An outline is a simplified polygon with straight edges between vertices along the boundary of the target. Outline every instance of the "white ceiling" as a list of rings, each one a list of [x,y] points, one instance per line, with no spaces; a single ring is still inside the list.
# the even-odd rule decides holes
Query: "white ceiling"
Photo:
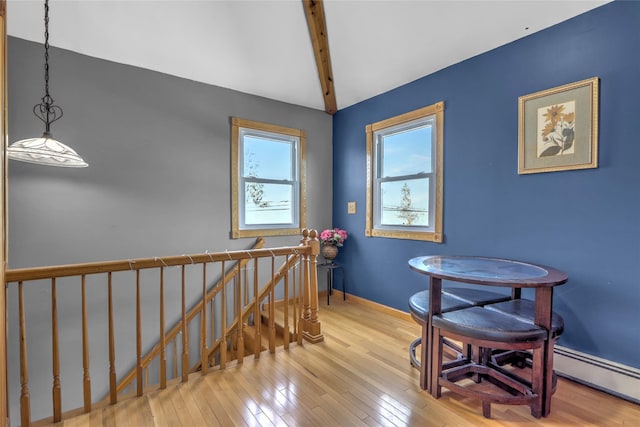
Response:
[[[321,110],[324,106],[314,57],[301,0],[50,0],[50,44],[84,54]],[[513,0],[509,1],[465,0],[409,0],[325,0],[324,4],[337,103],[341,109],[532,33],[609,2],[605,0]],[[44,0],[8,0],[8,35],[44,43]],[[55,55],[50,58],[53,85],[55,80]]]

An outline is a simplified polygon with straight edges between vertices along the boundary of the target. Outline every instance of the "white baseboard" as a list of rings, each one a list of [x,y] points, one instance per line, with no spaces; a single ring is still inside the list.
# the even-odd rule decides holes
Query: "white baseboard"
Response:
[[[554,357],[554,369],[557,374],[636,403],[640,403],[640,370],[560,346],[555,346]]]

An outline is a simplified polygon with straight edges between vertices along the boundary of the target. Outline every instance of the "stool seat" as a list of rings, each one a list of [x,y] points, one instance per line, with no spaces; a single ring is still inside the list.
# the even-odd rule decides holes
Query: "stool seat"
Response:
[[[412,315],[425,322],[428,320],[429,312],[429,289],[418,292],[409,298],[409,309]],[[472,306],[473,304],[459,299],[452,295],[448,294],[442,294],[441,307],[443,312],[455,310]]]
[[[446,312],[477,305],[482,305],[500,302],[509,300],[510,297],[495,292],[487,291],[480,289],[473,289],[456,287],[442,289],[441,308],[442,312]],[[428,289],[416,293],[409,298],[409,308],[412,315],[423,320],[427,320],[429,313],[429,290]]]
[[[421,367],[429,363],[425,360],[418,360],[416,353],[416,348],[423,343],[423,336],[426,336],[426,329],[429,317],[429,289],[418,292],[409,298],[409,310],[414,320],[423,326],[423,334],[412,342],[409,347],[409,353],[411,365],[421,370],[421,382],[426,386],[424,375]],[[443,294],[441,298],[441,307],[442,311],[448,311],[455,310],[471,306],[471,304],[450,295]],[[460,353],[462,349],[453,345],[448,346],[456,353]],[[421,359],[426,358],[426,351],[422,351]]]
[[[503,302],[491,304],[485,306],[486,309],[495,311],[512,316],[524,322],[533,323],[535,318],[535,302],[527,299],[516,299]],[[564,319],[558,314],[554,312],[552,314],[552,322],[551,326],[552,338],[556,338],[561,335],[564,329]]]
[[[427,333],[427,326],[429,318],[429,289],[415,293],[409,299],[409,309],[413,319],[422,326],[422,335],[414,340],[409,347],[410,364],[420,370],[420,382],[422,389],[426,388],[427,380],[425,372],[429,363],[427,359],[426,345],[422,347],[420,361],[416,355],[416,348],[426,341]],[[511,298],[502,294],[481,289],[474,289],[459,287],[447,287],[442,290],[441,299],[441,312],[448,312],[479,305],[500,302]],[[463,357],[464,349],[452,342],[447,340],[444,345],[452,354],[455,358],[459,358]]]
[[[547,330],[530,322],[522,321],[510,315],[476,306],[445,313],[432,317],[433,326],[448,332],[477,340],[490,341],[497,343],[522,343],[539,341],[547,339]]]
[[[492,403],[530,406],[533,417],[540,418],[544,410],[543,393],[543,379],[545,371],[552,369],[544,357],[548,334],[546,329],[530,321],[522,320],[516,316],[478,306],[467,308],[432,316],[431,321],[434,331],[434,339],[431,382],[432,395],[438,399],[441,395],[441,387],[445,387],[457,394],[481,400],[483,416],[490,419]],[[496,364],[491,356],[495,349],[516,352],[531,351],[530,376],[521,376],[520,371],[502,368],[502,364]],[[446,339],[458,339],[478,349],[476,353],[454,365],[443,363],[443,347]],[[479,383],[485,380],[495,386],[495,392],[485,388],[474,388],[472,383]],[[471,377],[472,382],[457,382]]]
[[[479,305],[483,306],[489,304],[510,300],[511,296],[478,288],[446,287],[442,287],[442,294],[443,300],[445,295],[451,295],[458,299],[466,302],[474,306]]]

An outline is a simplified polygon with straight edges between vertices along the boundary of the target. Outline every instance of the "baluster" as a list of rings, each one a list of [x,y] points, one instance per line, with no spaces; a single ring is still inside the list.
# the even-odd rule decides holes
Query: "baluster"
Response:
[[[222,297],[221,306],[221,342],[220,369],[226,369],[227,353],[227,342],[226,319],[227,315],[226,310],[226,283],[223,283],[221,291],[221,299]],[[221,261],[221,272],[223,280],[225,276],[225,261]]]
[[[18,284],[19,290],[19,314],[20,354],[20,370],[21,392],[20,398],[21,426],[30,426],[30,394],[28,385],[29,381],[28,376],[28,362],[27,353],[26,330],[26,323],[24,306],[23,283],[21,280]]]
[[[271,256],[271,288],[269,292],[269,347],[270,353],[275,353],[275,340],[276,336],[275,321],[275,289],[276,285],[275,280],[275,256]]]
[[[240,304],[239,301],[240,296],[238,291],[239,287],[238,283],[240,267],[239,264],[233,267],[234,274],[232,284],[233,296],[232,306],[233,314],[233,320],[237,320],[239,317],[237,312]],[[238,335],[239,327],[236,327],[236,330],[231,334],[232,343],[231,341],[232,358],[237,360],[237,349]]]
[[[190,368],[189,346],[188,343],[187,322],[186,317],[186,303],[185,280],[185,265],[182,265],[181,270],[181,277],[182,299],[182,382],[187,382]]]
[[[216,335],[215,337],[216,325],[215,319],[216,313],[216,297],[214,294],[209,301],[209,304],[211,308],[210,320],[211,320],[210,324],[209,333],[209,342],[211,343],[211,347],[216,341]]]
[[[183,372],[186,371],[187,377],[191,372],[191,366],[190,355],[188,351],[187,351],[185,363],[185,368],[183,368]],[[187,347],[189,347],[190,337],[189,339],[190,331],[190,323],[187,323],[184,334],[188,335],[187,336],[186,343]]]
[[[291,270],[289,269],[285,272],[284,279],[284,338],[284,348],[289,349],[290,334],[289,325],[289,275]],[[286,262],[288,266],[289,256],[286,256]]]
[[[299,302],[299,280],[300,276],[299,272],[300,268],[300,255],[295,255],[296,260],[293,269],[291,273],[290,282],[290,297],[291,303],[294,309],[292,311],[292,322],[295,324],[292,330],[295,334],[296,328],[296,322],[299,318],[300,315],[296,316],[296,311],[299,310],[300,303]]]
[[[83,380],[84,402],[84,412],[91,412],[91,384],[89,368],[89,353],[88,330],[87,318],[86,297],[86,275],[81,275],[82,299],[82,334],[83,356]]]
[[[55,423],[61,421],[61,413],[62,409],[61,400],[60,365],[59,358],[59,338],[58,331],[57,308],[56,283],[56,278],[51,278],[52,290],[52,344],[53,366],[53,388],[52,392],[53,398],[53,419]]]
[[[160,389],[166,389],[166,351],[165,322],[165,312],[164,289],[164,267],[160,267],[160,348]]]
[[[178,377],[178,367],[177,344],[177,340],[175,337],[172,341],[173,345],[173,376],[172,378],[174,379]]]
[[[206,315],[206,263],[203,263],[203,270],[202,293],[201,316],[200,346],[201,348],[201,372],[204,376],[208,371],[209,364],[208,361],[207,339],[206,332],[207,334]]]
[[[242,365],[244,356],[244,329],[243,310],[242,301],[243,297],[242,292],[241,293],[243,284],[241,279],[243,274],[239,271],[239,276],[236,282],[237,296],[238,294],[236,312],[237,310],[237,326],[238,330],[237,335],[237,343],[236,347],[237,351],[237,363]],[[244,272],[245,281],[244,285],[246,288],[246,264],[243,268]]]
[[[231,348],[236,350],[232,350],[232,352],[233,358],[237,360],[238,358],[238,354],[237,350],[238,346],[238,334],[236,330],[231,337],[231,343],[230,343],[232,347]]]
[[[254,274],[253,280],[254,284],[253,288],[254,296],[253,295],[254,303],[254,319],[255,337],[254,354],[255,358],[259,358],[262,344],[261,343],[261,317],[259,296],[258,281],[258,260],[256,257],[254,260]]]
[[[296,335],[296,339],[298,344],[302,344],[301,333],[302,335],[301,326],[302,314],[301,299],[301,295],[302,269],[301,265],[302,261],[302,255],[296,255],[297,259],[296,266],[293,277],[294,277],[294,282],[293,286],[294,292],[294,328]]]
[[[137,396],[142,396],[144,384],[143,383],[142,348],[142,336],[141,313],[140,283],[140,270],[136,268],[136,341],[136,374]]]
[[[239,305],[237,302],[239,298],[237,283],[239,276],[240,265],[237,265],[233,267],[234,272],[233,281],[233,302],[232,306],[234,311],[233,316],[234,320],[238,316],[237,312],[237,308]]]
[[[247,305],[249,300],[248,283],[248,273],[246,265],[243,267],[244,281],[244,301],[243,308]]]
[[[112,296],[112,272],[108,272],[108,311],[109,345],[109,373],[110,395],[110,403],[113,404],[117,403],[117,383],[115,363],[115,350],[114,327],[113,305]]]

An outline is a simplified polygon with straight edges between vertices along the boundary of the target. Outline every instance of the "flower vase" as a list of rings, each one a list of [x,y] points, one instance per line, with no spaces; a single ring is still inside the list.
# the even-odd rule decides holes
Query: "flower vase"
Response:
[[[333,261],[336,257],[338,254],[338,247],[334,245],[326,244],[324,245],[323,245],[321,253],[325,260],[329,261]]]

